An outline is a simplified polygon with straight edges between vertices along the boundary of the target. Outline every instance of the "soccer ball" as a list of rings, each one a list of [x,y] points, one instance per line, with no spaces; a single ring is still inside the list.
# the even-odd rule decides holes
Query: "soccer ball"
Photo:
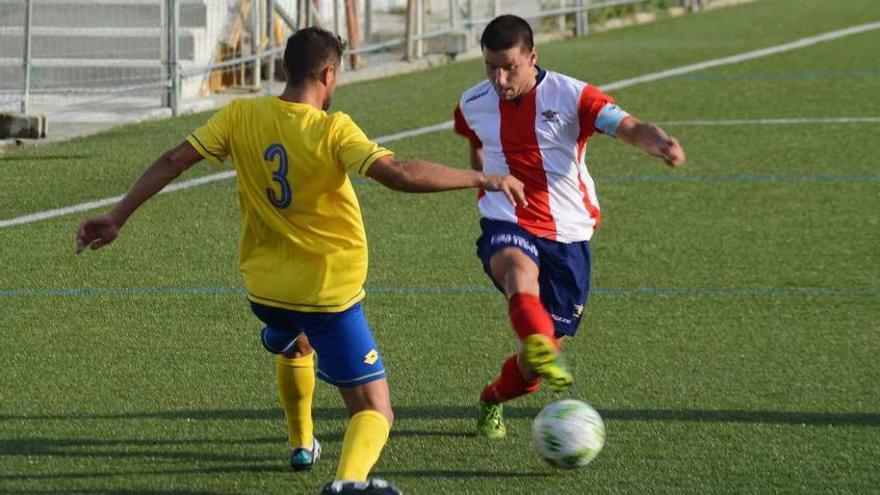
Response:
[[[571,469],[585,466],[595,458],[604,446],[606,433],[602,418],[591,406],[581,401],[568,399],[554,402],[543,409],[534,420],[532,427],[532,442],[539,454],[550,464],[557,467]]]

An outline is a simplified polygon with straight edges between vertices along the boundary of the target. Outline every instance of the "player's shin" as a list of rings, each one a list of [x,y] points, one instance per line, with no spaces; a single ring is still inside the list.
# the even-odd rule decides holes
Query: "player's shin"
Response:
[[[522,360],[527,367],[543,377],[554,391],[559,392],[563,391],[571,385],[573,378],[564,361],[559,351],[559,341],[554,337],[555,330],[553,321],[537,295],[519,293],[512,296],[509,301],[509,307],[511,322],[521,342],[521,352]]]
[[[508,305],[509,314],[512,326],[516,333],[520,341],[524,341],[528,336],[535,334],[543,335],[552,341],[554,340],[554,325],[549,313],[546,309],[538,296],[532,294],[518,293],[509,298]]]
[[[286,417],[290,447],[311,447],[313,440],[313,424],[311,412],[312,402],[315,386],[314,352],[298,358],[289,358],[282,355],[277,355],[276,368],[276,375],[280,398]]]
[[[385,416],[376,410],[363,410],[353,415],[347,427],[343,442],[342,451],[337,469],[336,479],[341,480],[362,482],[366,480],[369,473],[373,466],[377,462],[388,437],[390,429],[389,423]]]

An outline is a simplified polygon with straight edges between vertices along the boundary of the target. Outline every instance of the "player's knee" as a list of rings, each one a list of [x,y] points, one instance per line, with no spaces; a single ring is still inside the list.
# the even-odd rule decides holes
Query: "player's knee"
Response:
[[[537,267],[532,260],[517,250],[506,250],[499,253],[498,259],[493,258],[492,265],[493,279],[500,281],[508,297],[518,293],[525,293],[536,294],[539,288]]]
[[[361,412],[366,411],[373,411],[377,412],[383,416],[388,423],[389,428],[393,427],[394,418],[394,414],[390,404],[369,404],[362,408],[358,409],[350,410],[350,416],[353,416]]]
[[[392,407],[390,401],[381,399],[380,400],[370,401],[370,408],[375,410],[384,416],[387,421],[390,428],[393,424],[394,419],[394,415]]]
[[[390,405],[389,405],[383,410],[378,411],[386,418],[390,429],[393,425],[394,419],[394,414],[392,409]]]
[[[305,335],[300,335],[295,341],[292,349],[289,353],[285,354],[287,357],[294,358],[299,358],[307,356],[313,353],[314,351],[307,338]]]
[[[390,426],[393,424],[394,420],[394,414],[393,409],[389,406],[385,414]]]
[[[505,280],[505,286],[506,292],[510,298],[511,297],[516,294],[539,294],[539,284],[537,276],[531,276],[531,274],[519,272],[511,272]]]
[[[392,407],[390,403],[386,401],[373,401],[372,400],[368,408],[376,411],[383,415],[388,422],[389,428],[393,425],[394,417],[394,413]]]

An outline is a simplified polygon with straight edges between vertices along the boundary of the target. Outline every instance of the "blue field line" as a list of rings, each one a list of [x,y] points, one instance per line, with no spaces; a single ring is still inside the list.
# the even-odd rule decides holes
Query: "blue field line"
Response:
[[[600,182],[690,182],[711,183],[730,182],[753,183],[757,182],[774,183],[799,183],[864,182],[880,182],[880,175],[827,175],[807,176],[785,175],[728,175],[724,174],[710,175],[698,175],[671,174],[667,175],[627,175],[599,176],[594,179]]]
[[[703,183],[863,183],[880,182],[880,175],[813,175],[809,176],[787,175],[732,175],[724,174],[702,175],[688,175],[680,173],[671,173],[667,175],[599,175],[594,177],[595,182],[638,182]],[[360,178],[351,178],[352,183],[357,186],[369,186],[378,185],[376,181]],[[233,184],[226,187],[234,187]]]
[[[31,298],[48,297],[88,297],[111,296],[150,295],[226,294],[235,293],[246,293],[242,287],[229,287],[217,286],[215,287],[172,287],[120,288],[81,288],[77,289],[17,290],[0,290],[0,297],[7,298],[27,297]]]
[[[594,288],[589,292],[594,296],[628,297],[633,296],[691,297],[740,297],[745,296],[768,297],[880,297],[880,288],[829,288],[795,287],[692,288],[660,287],[655,288],[643,287],[641,288]],[[47,289],[43,290],[27,289],[0,290],[0,298],[96,297],[106,297],[156,295],[221,295],[230,294],[245,295],[246,291],[242,287],[222,286],[207,286],[205,287],[176,287],[114,288]],[[490,286],[458,286],[456,287],[366,287],[367,294],[441,295],[494,294],[498,291]]]

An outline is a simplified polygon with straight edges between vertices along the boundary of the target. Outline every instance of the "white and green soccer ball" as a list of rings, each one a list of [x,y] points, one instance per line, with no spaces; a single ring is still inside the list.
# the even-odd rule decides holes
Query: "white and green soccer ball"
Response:
[[[543,409],[534,420],[532,427],[532,439],[537,452],[550,464],[557,467],[571,469],[585,466],[595,458],[604,446],[606,434],[604,423],[599,413],[586,403],[582,401],[568,399],[554,402]]]

